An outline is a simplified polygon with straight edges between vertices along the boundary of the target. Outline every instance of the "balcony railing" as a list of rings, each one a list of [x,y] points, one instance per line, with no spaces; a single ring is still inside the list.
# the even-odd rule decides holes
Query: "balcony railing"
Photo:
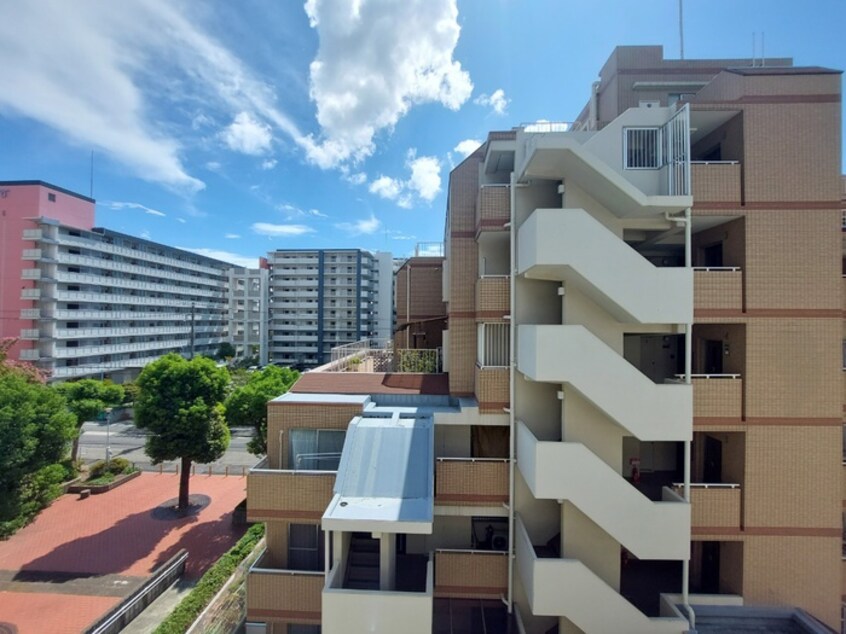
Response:
[[[705,532],[709,529],[740,529],[741,523],[741,500],[742,492],[739,484],[727,483],[691,483],[691,528],[696,531]],[[684,484],[674,483],[673,488],[679,495],[684,495]]]
[[[265,551],[250,569],[247,579],[247,619],[260,621],[289,620],[317,624],[321,622],[322,602],[322,592],[325,582],[325,575],[323,571],[311,571],[289,570],[272,567]]]
[[[693,193],[695,204],[699,205],[710,202],[731,203],[739,203],[741,188],[741,164],[737,161],[691,161],[691,166]]]
[[[693,385],[693,406],[694,418],[705,419],[714,419],[714,422],[735,423],[741,423],[743,416],[743,380],[739,374],[695,374],[691,375]],[[680,380],[684,375],[676,375]]]
[[[510,186],[499,184],[495,185],[485,185],[481,187],[477,196],[476,207],[476,228],[481,231],[501,231],[506,229],[506,225],[510,220]]]
[[[743,308],[743,273],[739,267],[694,267],[694,311],[724,311],[741,312]]]
[[[508,503],[508,459],[492,458],[443,458],[437,458],[435,470],[435,504],[443,506],[499,506]]]
[[[435,551],[435,577],[434,592],[436,597],[464,598],[471,599],[497,599],[507,594],[508,580],[508,553],[488,550],[470,550],[440,549]]]
[[[267,468],[268,462],[266,457],[250,470],[247,480],[247,515],[249,521],[271,521],[286,518],[320,518],[331,500],[336,471],[279,470]]]
[[[482,275],[476,282],[476,310],[481,313],[495,314],[498,318],[510,313],[510,277],[507,275]]]
[[[331,361],[316,370],[327,372],[365,372],[388,373],[440,373],[442,369],[441,349],[414,349],[394,348],[389,340],[363,339],[331,348]]]

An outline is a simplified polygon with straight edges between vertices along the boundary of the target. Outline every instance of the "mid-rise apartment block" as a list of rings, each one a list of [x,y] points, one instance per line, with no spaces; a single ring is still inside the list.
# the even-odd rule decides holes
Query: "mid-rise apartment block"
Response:
[[[133,377],[144,365],[169,352],[213,355],[222,341],[229,341],[229,275],[233,265],[143,239],[94,226],[94,200],[40,181],[0,182],[0,208],[3,222],[0,308],[3,336],[20,338],[13,353],[47,371],[52,381],[86,377],[108,377],[120,381]]]
[[[791,60],[665,60],[660,47],[619,47],[612,53],[576,122],[539,122],[489,134],[486,142],[450,174],[443,273],[449,327],[443,332],[444,374],[369,373],[359,350],[353,363],[332,363],[303,376],[291,391],[268,404],[268,456],[248,477],[248,516],[267,523],[267,550],[248,575],[248,623],[267,632],[686,632],[697,627],[718,632],[723,618],[791,620],[795,631],[838,629],[846,582],[841,556],[843,382],[840,353],[843,325],[840,146],[841,73],[823,68],[793,66]]]
[[[269,354],[268,338],[269,328],[269,269],[265,258],[260,258],[258,269],[234,267],[229,270],[229,336],[239,358],[254,358],[259,366],[268,364]]]
[[[316,367],[328,361],[333,347],[367,338],[387,339],[391,338],[393,321],[392,290],[392,254],[383,252],[372,253],[358,249],[318,250],[277,250],[268,254],[270,273],[269,307],[271,315],[269,330],[269,357],[271,362],[305,369]]]

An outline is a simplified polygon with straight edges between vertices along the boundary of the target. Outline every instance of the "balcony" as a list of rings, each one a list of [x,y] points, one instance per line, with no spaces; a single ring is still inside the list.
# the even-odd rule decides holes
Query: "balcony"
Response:
[[[475,393],[479,403],[480,413],[502,413],[503,409],[509,407],[510,399],[509,372],[508,367],[482,367],[477,364],[475,375]]]
[[[35,261],[41,259],[42,253],[41,249],[36,248],[32,249],[22,249],[22,259],[24,260]]]
[[[481,231],[502,231],[507,230],[506,223],[510,223],[510,185],[483,185],[479,190],[476,203],[476,230]]]
[[[434,593],[437,598],[496,599],[507,594],[508,580],[508,553],[502,552],[479,550],[456,550],[440,549],[435,552],[435,576]]]
[[[41,298],[41,289],[37,288],[25,288],[21,290],[20,298],[24,300],[37,300]]]
[[[739,530],[741,526],[741,500],[742,492],[739,484],[691,484],[691,527],[694,533],[707,534],[713,529],[721,533],[727,529]],[[684,485],[674,484],[674,490],[680,495],[684,496]]]
[[[42,276],[40,268],[27,268],[22,270],[21,279],[26,280],[40,280]]]
[[[508,460],[493,458],[437,458],[435,470],[435,505],[440,506],[500,506],[508,503]]]
[[[38,328],[34,329],[22,329],[20,333],[20,338],[24,340],[38,340],[40,337],[40,332]]]
[[[737,161],[691,161],[691,168],[692,190],[694,198],[694,204],[698,207],[706,206],[710,203],[720,203],[724,205],[728,203],[740,204],[741,196],[741,164]]]
[[[25,361],[36,361],[40,359],[40,352],[36,347],[31,349],[21,349],[19,355],[19,359]]]
[[[20,310],[20,318],[23,320],[35,320],[41,318],[41,310],[38,308],[26,308]]]
[[[154,278],[181,281],[192,284],[211,286],[213,291],[226,288],[227,282],[198,274],[192,275],[164,269],[150,265],[145,266],[126,263],[100,257],[79,255],[61,252],[57,260],[62,264],[69,264],[86,266],[110,272],[121,272],[128,275],[135,274]]]
[[[337,562],[328,575],[323,593],[323,609],[322,630],[323,634],[347,634],[351,632],[367,632],[379,634],[392,634],[398,632],[405,634],[432,634],[434,585],[433,562],[430,556],[425,568],[425,582],[415,591],[381,590],[368,590],[344,588],[342,568]],[[403,578],[398,571],[397,579]]]
[[[54,347],[53,356],[57,358],[75,358],[95,355],[116,354],[144,351],[162,350],[161,354],[171,351],[181,350],[187,347],[190,342],[186,339],[168,340],[164,341],[150,340],[132,343],[119,343],[91,346]]]
[[[321,620],[322,602],[322,592],[325,580],[324,572],[285,570],[265,566],[266,557],[264,553],[251,568],[247,578],[247,619],[267,622],[280,621],[295,621],[303,623],[319,624]]]
[[[733,313],[739,313],[743,311],[743,273],[739,267],[696,267],[694,271],[694,313],[701,312],[712,312],[716,314]]]
[[[739,374],[693,374],[692,378],[693,388],[693,415],[701,423],[709,422],[716,424],[741,424],[743,417],[743,381]]]
[[[320,519],[332,498],[336,472],[332,471],[277,470],[267,468],[268,461],[266,457],[250,470],[247,480],[247,517],[250,522],[271,521],[286,518],[299,518]]]
[[[565,616],[584,632],[617,632],[624,623],[627,634],[681,634],[688,631],[689,627],[686,619],[674,618],[648,618],[578,559],[540,558],[519,515],[515,523],[516,569],[521,578],[532,613],[537,616]]]
[[[42,236],[42,229],[24,229],[22,236],[23,240],[32,241],[37,241],[41,240]]]
[[[483,313],[484,318],[501,318],[510,313],[510,279],[508,275],[488,275],[478,278],[476,284],[476,313]]]
[[[436,374],[442,372],[442,358],[440,349],[420,349],[394,348],[391,340],[364,339],[331,348],[331,361],[316,370],[324,372],[404,373],[409,374]]]

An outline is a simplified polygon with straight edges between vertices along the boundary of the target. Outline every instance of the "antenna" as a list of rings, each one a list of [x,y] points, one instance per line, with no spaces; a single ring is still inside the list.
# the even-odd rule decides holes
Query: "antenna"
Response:
[[[679,0],[679,26],[680,48],[680,59],[684,61],[684,41],[683,18],[683,0]]]
[[[752,38],[752,54],[751,63],[752,67],[756,67],[756,57],[755,59],[756,51],[756,40],[757,34],[753,31]]]
[[[89,197],[93,199],[94,183],[94,152],[92,149],[91,153],[90,164],[90,182]]]

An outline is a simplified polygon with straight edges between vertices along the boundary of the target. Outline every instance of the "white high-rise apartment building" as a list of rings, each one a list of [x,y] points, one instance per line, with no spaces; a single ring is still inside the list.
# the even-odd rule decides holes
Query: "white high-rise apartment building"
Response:
[[[267,254],[270,270],[270,297],[269,358],[272,363],[303,368],[316,367],[329,360],[331,348],[365,338],[388,339],[392,336],[393,316],[392,296],[393,284],[391,253],[382,252],[372,253],[359,249],[321,250],[278,250]]]

